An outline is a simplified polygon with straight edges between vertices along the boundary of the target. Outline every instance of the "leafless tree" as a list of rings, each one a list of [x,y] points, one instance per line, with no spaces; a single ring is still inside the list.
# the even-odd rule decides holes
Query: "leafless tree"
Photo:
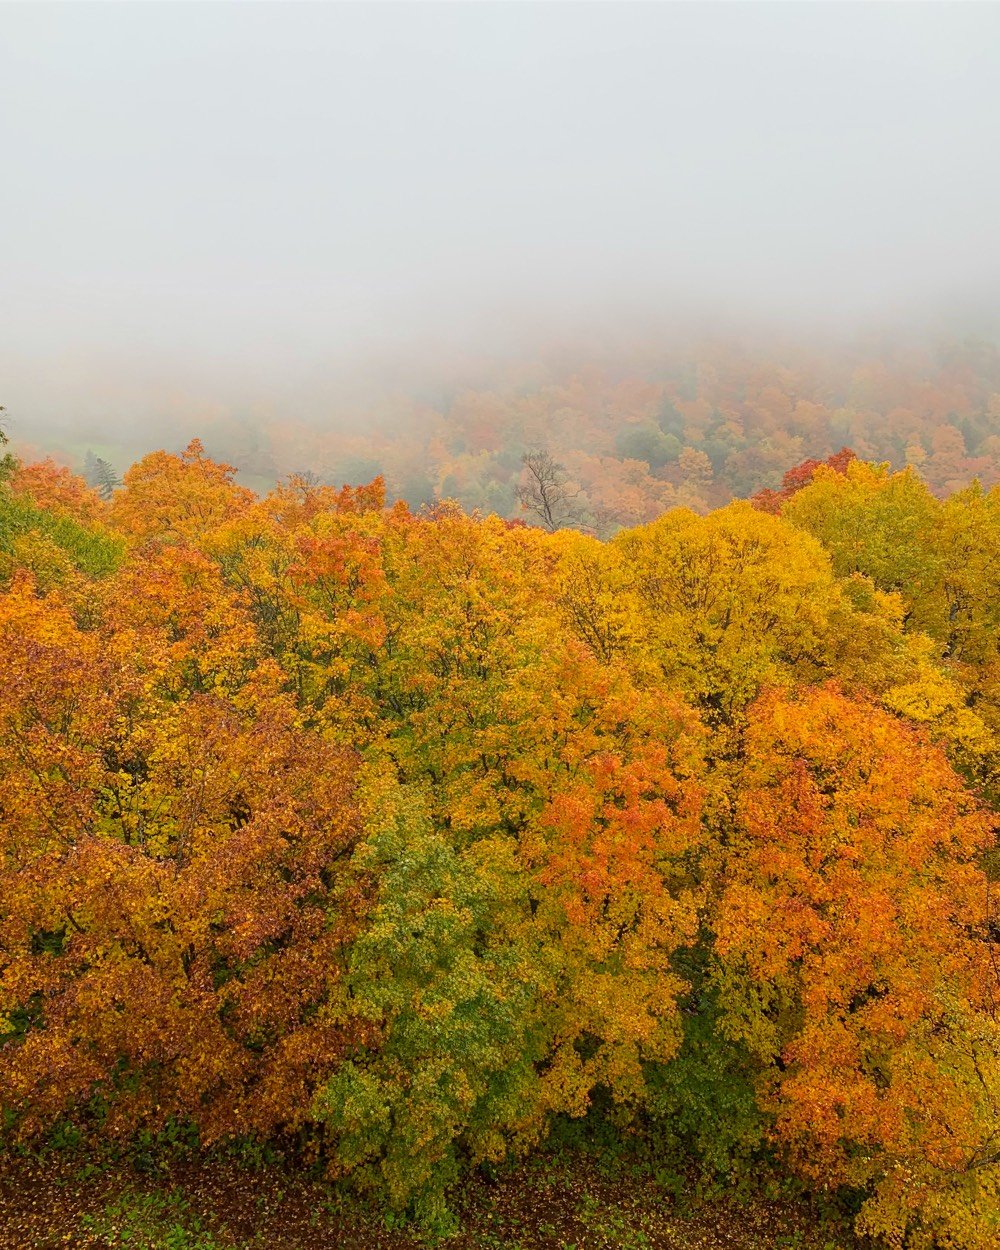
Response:
[[[546,529],[554,531],[579,519],[580,511],[575,502],[581,493],[581,489],[571,484],[564,466],[558,463],[544,450],[526,452],[521,458],[525,469],[521,484],[515,490],[516,497],[525,510],[537,516]]]

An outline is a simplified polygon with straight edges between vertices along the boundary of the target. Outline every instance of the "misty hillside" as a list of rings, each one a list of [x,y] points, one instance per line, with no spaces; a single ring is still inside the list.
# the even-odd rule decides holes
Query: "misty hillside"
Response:
[[[998,1250],[1000,1226],[1000,4],[505,2],[119,4],[12,0],[0,16],[0,1250]]]
[[[390,499],[403,499],[414,509],[450,498],[466,508],[513,518],[525,514],[518,497],[524,453],[545,452],[564,468],[574,498],[562,521],[603,535],[651,519],[675,506],[701,511],[778,486],[788,467],[803,459],[825,459],[846,445],[862,458],[915,469],[935,493],[945,495],[978,480],[987,489],[1000,479],[1000,350],[990,341],[940,341],[928,346],[774,351],[716,344],[685,352],[656,352],[638,343],[631,359],[586,361],[579,347],[572,362],[509,364],[486,386],[445,385],[382,397],[352,411],[334,410],[313,419],[233,412],[214,415],[150,414],[129,442],[98,424],[47,431],[32,445],[29,422],[13,413],[9,422],[21,455],[49,454],[100,484],[86,464],[97,453],[118,476],[159,432],[178,450],[188,438],[199,436],[210,453],[235,466],[241,482],[266,491],[281,478],[304,473],[317,483],[340,486],[384,478]]]

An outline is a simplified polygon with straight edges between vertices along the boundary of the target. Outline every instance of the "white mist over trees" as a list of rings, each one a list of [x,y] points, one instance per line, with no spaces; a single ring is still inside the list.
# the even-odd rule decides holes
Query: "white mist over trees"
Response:
[[[1000,209],[1000,181],[992,155],[1000,145],[1000,15],[994,6],[456,5],[39,6],[5,6],[0,16],[0,120],[5,190],[0,211],[3,293],[0,369],[16,436],[48,424],[171,422],[224,409],[323,415],[335,400],[420,359],[453,381],[467,352],[511,352],[532,360],[537,344],[581,334],[628,343],[637,326],[826,326],[948,317],[964,326],[988,323],[1000,267],[995,225]]]

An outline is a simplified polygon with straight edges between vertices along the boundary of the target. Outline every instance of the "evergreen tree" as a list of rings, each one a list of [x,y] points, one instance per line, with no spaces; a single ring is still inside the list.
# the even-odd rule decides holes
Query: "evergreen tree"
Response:
[[[118,487],[122,485],[122,481],[109,462],[95,455],[89,448],[84,459],[84,477],[88,484],[97,491],[103,500],[108,501]]]

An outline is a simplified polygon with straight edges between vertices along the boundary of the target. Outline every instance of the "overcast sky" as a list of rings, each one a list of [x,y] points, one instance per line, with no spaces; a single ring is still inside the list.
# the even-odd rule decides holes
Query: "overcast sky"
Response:
[[[992,314],[1000,280],[1000,6],[988,4],[449,4],[68,4],[0,4],[0,268],[0,401],[45,408],[61,377],[83,392],[111,374],[210,379],[217,398],[241,375],[274,392],[349,351],[545,324],[557,327],[644,310],[666,315],[689,307],[746,319],[847,319],[978,308]]]

